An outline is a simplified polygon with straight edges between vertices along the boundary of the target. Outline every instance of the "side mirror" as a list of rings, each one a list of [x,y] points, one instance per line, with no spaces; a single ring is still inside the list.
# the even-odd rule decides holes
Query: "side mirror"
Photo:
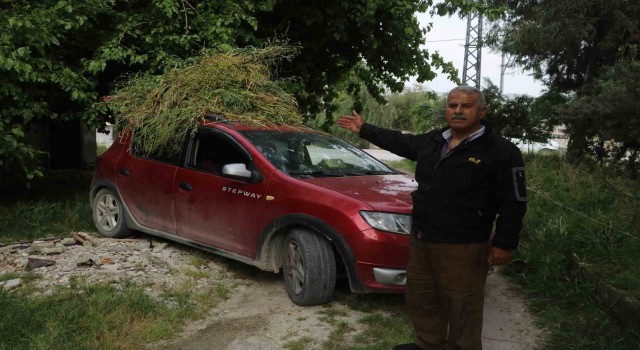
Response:
[[[247,169],[245,163],[233,163],[229,164],[223,165],[222,172],[223,175],[238,179],[254,182],[260,181],[260,176],[258,172],[253,172]]]

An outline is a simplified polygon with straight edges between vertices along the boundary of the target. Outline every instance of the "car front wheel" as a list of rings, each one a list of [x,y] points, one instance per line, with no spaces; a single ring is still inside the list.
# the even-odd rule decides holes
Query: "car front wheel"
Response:
[[[323,304],[331,301],[334,292],[336,279],[336,267],[334,253],[332,247],[328,241],[319,235],[305,230],[295,229],[287,234],[284,245],[285,252],[284,269],[284,281],[287,292],[291,300],[297,305],[306,306]]]
[[[94,223],[97,229],[103,236],[115,238],[119,237],[123,237],[131,234],[131,230],[126,226],[122,203],[118,195],[110,189],[104,188],[99,190],[94,199],[92,208],[93,210],[93,217]]]

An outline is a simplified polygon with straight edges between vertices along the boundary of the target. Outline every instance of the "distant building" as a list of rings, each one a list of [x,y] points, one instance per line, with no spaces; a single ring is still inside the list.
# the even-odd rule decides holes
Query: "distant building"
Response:
[[[561,150],[566,150],[568,145],[569,137],[570,136],[565,133],[566,129],[565,125],[560,125],[555,127],[551,133],[550,138],[557,142]]]

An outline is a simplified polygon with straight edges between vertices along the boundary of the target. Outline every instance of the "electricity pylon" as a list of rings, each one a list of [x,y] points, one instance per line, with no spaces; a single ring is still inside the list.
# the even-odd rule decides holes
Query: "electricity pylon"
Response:
[[[467,15],[467,28],[465,48],[465,54],[463,70],[462,84],[476,87],[476,88],[480,89],[481,74],[481,60],[482,38],[482,15],[475,13],[471,13]]]

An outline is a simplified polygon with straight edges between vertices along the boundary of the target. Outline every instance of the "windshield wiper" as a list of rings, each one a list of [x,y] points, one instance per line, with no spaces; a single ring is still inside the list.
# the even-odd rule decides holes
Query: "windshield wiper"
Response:
[[[371,175],[383,175],[394,174],[398,174],[397,172],[380,170],[367,170],[369,171],[355,172],[350,172],[346,174],[349,175],[356,176]]]
[[[296,176],[317,177],[341,177],[345,176],[345,174],[341,172],[319,171],[289,171],[288,174],[292,176]]]
[[[398,172],[393,171],[381,170],[371,170],[365,172],[365,175],[382,175],[393,174],[397,174]]]

